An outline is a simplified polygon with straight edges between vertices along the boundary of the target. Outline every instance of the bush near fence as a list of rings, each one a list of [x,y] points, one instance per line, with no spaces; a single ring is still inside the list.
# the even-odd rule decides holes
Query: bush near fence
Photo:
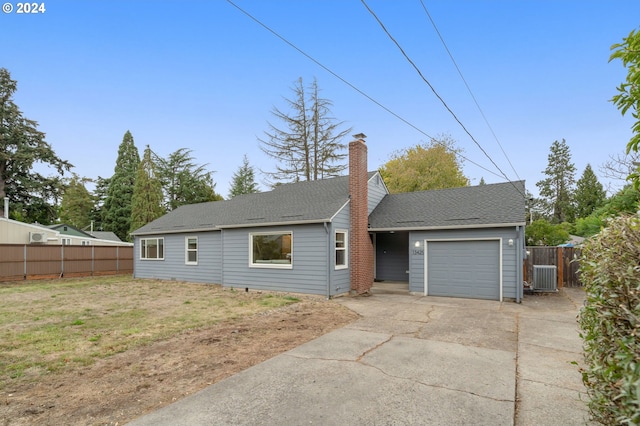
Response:
[[[30,279],[104,275],[125,274],[133,272],[133,246],[80,246],[20,244],[2,244],[0,248],[0,281],[10,281]]]

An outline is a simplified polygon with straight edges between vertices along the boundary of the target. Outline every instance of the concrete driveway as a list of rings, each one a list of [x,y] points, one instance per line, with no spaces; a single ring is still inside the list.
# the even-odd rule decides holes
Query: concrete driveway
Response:
[[[359,320],[215,384],[202,391],[136,420],[130,425],[298,425],[307,424],[330,425],[584,425],[588,418],[580,372],[572,362],[582,360],[576,317],[584,298],[583,290],[569,288],[557,293],[525,296],[522,304],[447,298],[375,293],[371,297],[341,298],[336,300],[363,316]]]

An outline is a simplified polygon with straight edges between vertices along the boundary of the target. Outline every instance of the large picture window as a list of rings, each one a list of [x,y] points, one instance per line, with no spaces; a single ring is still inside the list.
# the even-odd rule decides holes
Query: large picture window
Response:
[[[198,237],[185,237],[185,263],[192,265],[197,265],[198,261]]]
[[[292,232],[284,232],[282,233],[256,233],[250,234],[250,265],[256,267],[281,268],[292,268]]]
[[[347,230],[340,230],[335,232],[335,269],[343,269],[348,267],[348,254],[347,250],[348,246]]]
[[[164,260],[164,238],[145,238],[140,240],[140,258],[150,260]]]

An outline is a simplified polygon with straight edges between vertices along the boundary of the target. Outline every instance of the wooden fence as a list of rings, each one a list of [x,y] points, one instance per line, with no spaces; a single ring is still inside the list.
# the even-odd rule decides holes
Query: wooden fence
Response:
[[[580,249],[573,247],[534,247],[525,247],[529,254],[527,258],[524,262],[524,280],[531,284],[533,280],[533,265],[553,265],[557,267],[557,279],[558,289],[564,286],[573,287],[582,286],[579,277],[579,265]]]
[[[11,281],[29,279],[103,275],[133,273],[133,246],[81,246],[2,244],[0,249],[0,281]]]

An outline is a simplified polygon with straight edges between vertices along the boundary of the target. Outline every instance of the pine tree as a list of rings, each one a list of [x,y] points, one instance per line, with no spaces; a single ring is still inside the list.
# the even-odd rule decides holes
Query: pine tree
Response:
[[[281,129],[270,123],[265,139],[259,139],[262,151],[278,162],[275,172],[266,172],[268,178],[276,183],[314,180],[337,176],[347,168],[345,146],[341,141],[352,129],[339,130],[343,123],[334,121],[330,110],[332,103],[328,99],[320,98],[318,85],[315,78],[306,92],[302,78],[299,78],[292,90],[295,96],[293,100],[285,99],[292,112],[285,112],[274,106],[272,113],[278,120],[284,122],[286,129]]]
[[[602,185],[593,171],[590,164],[587,164],[581,178],[577,181],[575,195],[576,218],[584,218],[591,214],[594,210],[603,205],[606,199],[606,193]]]
[[[215,192],[215,184],[212,177],[212,173],[206,170],[206,164],[198,165],[191,154],[192,150],[185,148],[180,148],[169,155],[166,159],[154,154],[157,174],[162,186],[164,198],[163,205],[166,211],[170,211],[182,205],[211,201],[216,201],[224,198]]]
[[[133,137],[128,130],[124,136],[122,142],[119,147],[114,174],[110,179],[107,194],[103,208],[103,219],[102,228],[106,231],[111,231],[124,241],[129,240],[128,233],[131,227],[131,203],[137,171],[140,160],[138,151],[135,146]]]
[[[67,185],[63,195],[60,207],[60,221],[81,229],[89,225],[91,221],[91,213],[94,206],[94,201],[91,195],[84,185],[84,180],[74,174]]]
[[[239,195],[254,193],[259,192],[255,180],[255,175],[254,168],[250,166],[246,153],[243,158],[243,163],[233,175],[232,185],[229,193],[229,197],[232,198]]]
[[[152,152],[148,144],[143,154],[143,158],[138,167],[131,203],[131,224],[130,233],[163,215],[165,210],[161,206],[163,198],[161,184],[157,176],[154,163],[152,159]]]
[[[45,141],[45,134],[37,129],[38,125],[36,121],[26,119],[13,100],[13,96],[17,89],[17,82],[11,79],[8,69],[0,68],[0,201],[6,197],[10,198],[12,207],[9,214],[14,218],[28,222],[52,223],[57,215],[56,206],[63,191],[62,180],[57,176],[44,176],[33,170],[34,163],[39,162],[50,166],[61,176],[73,166],[56,155],[50,144]],[[0,216],[3,211],[4,205],[0,202]]]
[[[543,173],[548,177],[536,183],[548,214],[551,218],[551,223],[573,222],[574,217],[573,192],[575,181],[575,166],[571,161],[571,155],[569,147],[564,139],[560,142],[556,141],[551,145],[548,157],[548,165]]]
[[[487,184],[486,183],[483,177],[482,176],[479,182],[479,186],[483,186]]]

